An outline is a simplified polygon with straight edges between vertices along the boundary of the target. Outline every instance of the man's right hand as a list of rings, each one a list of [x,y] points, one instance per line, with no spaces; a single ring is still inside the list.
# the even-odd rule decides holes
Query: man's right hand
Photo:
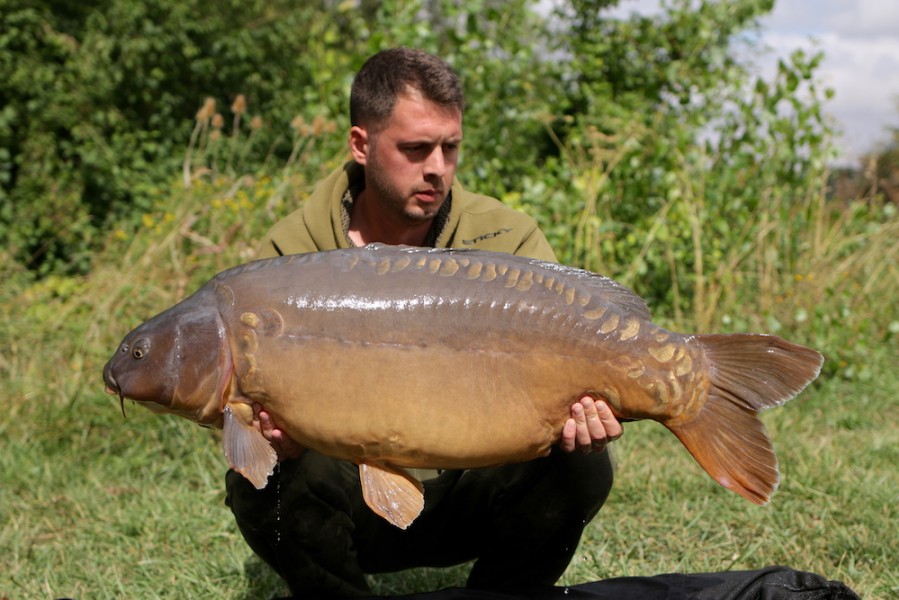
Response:
[[[270,442],[278,457],[278,462],[289,459],[299,458],[306,449],[294,441],[285,434],[274,422],[270,414],[266,412],[260,404],[254,402],[253,406],[254,416],[254,420],[258,422],[260,430],[264,438]]]
[[[602,452],[609,443],[619,438],[623,432],[622,425],[615,417],[607,403],[602,400],[596,400],[588,395],[583,397],[573,404],[571,408],[571,417],[567,421],[563,428],[560,444],[561,449],[566,452],[572,452],[576,450],[583,452]]]

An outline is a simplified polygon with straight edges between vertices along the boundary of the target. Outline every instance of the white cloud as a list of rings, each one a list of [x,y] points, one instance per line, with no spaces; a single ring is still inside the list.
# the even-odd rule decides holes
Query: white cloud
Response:
[[[889,128],[899,125],[899,3],[879,0],[825,0],[818,2],[806,0],[783,0],[776,4],[774,12],[763,20],[762,40],[772,47],[778,56],[788,56],[795,48],[818,49],[826,54],[818,73],[823,82],[835,90],[836,97],[825,107],[836,119],[843,133],[839,143],[843,151],[842,162],[854,163],[860,155],[889,140]]]
[[[856,0],[840,3],[841,10],[835,13],[827,24],[829,30],[853,37],[883,36],[899,40],[899,29],[899,3],[881,0]]]

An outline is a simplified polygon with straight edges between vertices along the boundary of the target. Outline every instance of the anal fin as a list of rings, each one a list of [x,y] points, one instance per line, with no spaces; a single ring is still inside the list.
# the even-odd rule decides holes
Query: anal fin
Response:
[[[416,519],[423,509],[424,505],[423,484],[402,469],[382,462],[359,463],[359,471],[364,501],[377,514],[401,529],[405,529]]]
[[[277,453],[263,436],[258,427],[253,425],[253,415],[251,406],[241,403],[229,403],[224,407],[223,444],[224,454],[231,468],[245,477],[259,490],[265,487],[277,462]]]

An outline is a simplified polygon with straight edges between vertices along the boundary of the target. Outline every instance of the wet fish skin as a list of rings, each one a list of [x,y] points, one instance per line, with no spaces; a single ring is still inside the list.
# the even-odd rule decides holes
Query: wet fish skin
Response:
[[[359,463],[366,499],[375,511],[399,526],[408,525],[420,509],[420,485],[402,472],[403,467],[470,468],[544,456],[558,439],[572,403],[585,392],[606,399],[619,419],[655,419],[673,431],[713,478],[756,503],[767,503],[778,482],[776,457],[756,412],[789,400],[818,375],[823,359],[817,352],[775,337],[755,334],[695,335],[672,333],[652,323],[645,301],[613,281],[589,272],[514,256],[475,251],[418,249],[375,245],[365,248],[268,259],[224,271],[184,301],[130,332],[103,371],[107,389],[144,405],[225,429],[224,444],[229,463],[261,488],[277,458],[252,423],[251,403],[259,401],[293,439],[320,452]],[[400,493],[400,508],[386,506]]]

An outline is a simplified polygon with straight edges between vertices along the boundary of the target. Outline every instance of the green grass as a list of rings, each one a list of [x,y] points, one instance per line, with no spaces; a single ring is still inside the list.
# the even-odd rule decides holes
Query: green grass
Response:
[[[12,598],[142,598],[171,597],[264,598],[285,592],[278,580],[245,546],[224,503],[223,480],[225,465],[219,451],[217,434],[175,417],[154,415],[141,408],[126,404],[127,420],[120,414],[117,399],[94,391],[65,404],[48,397],[11,397],[0,428],[0,594]],[[766,414],[766,423],[778,449],[783,481],[769,506],[756,507],[711,482],[672,435],[654,423],[628,423],[624,437],[615,445],[619,471],[612,497],[589,528],[563,582],[567,584],[625,575],[755,568],[779,563],[845,581],[867,599],[888,598],[899,592],[899,575],[889,565],[899,564],[895,522],[899,522],[899,479],[895,466],[899,458],[899,379],[885,371],[875,385],[828,380],[789,404]],[[378,592],[408,592],[464,583],[465,567],[445,571],[424,569],[372,579]],[[100,389],[98,365],[89,365]]]

